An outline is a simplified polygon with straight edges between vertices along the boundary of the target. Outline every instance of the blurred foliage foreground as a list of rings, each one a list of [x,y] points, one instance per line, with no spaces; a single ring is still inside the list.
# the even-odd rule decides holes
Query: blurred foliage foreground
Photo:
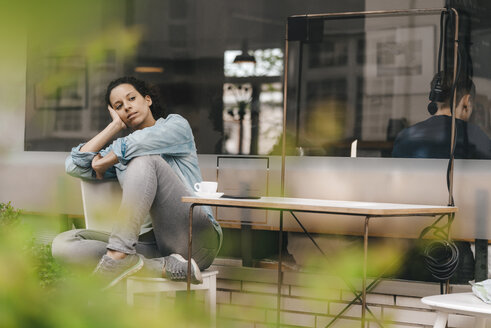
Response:
[[[44,245],[36,242],[31,231],[20,219],[20,213],[9,204],[0,204],[0,328],[19,327],[191,327],[209,327],[210,321],[203,304],[199,299],[188,302],[182,301],[186,298],[176,298],[174,303],[164,301],[157,312],[152,299],[140,299],[135,308],[125,305],[124,291],[100,292],[100,286],[89,271],[78,268],[65,268],[52,257],[50,245]],[[345,247],[328,261],[319,257],[311,258],[303,269],[312,272],[318,272],[300,284],[311,287],[312,293],[308,298],[335,299],[339,298],[339,289],[348,290],[350,284],[359,285],[363,270],[363,252],[360,244],[355,247]],[[380,244],[372,248],[368,276],[391,275],[401,264],[397,259],[400,253],[394,245]],[[248,307],[226,308],[220,312],[225,322],[218,321],[219,326],[229,327],[234,325],[225,319],[240,317],[242,313],[227,313],[231,311],[247,311]],[[270,304],[264,304],[264,308],[273,309]],[[262,307],[259,299],[255,307]],[[236,280],[242,280],[239,275]]]
[[[202,327],[209,326],[209,320],[204,312],[202,304],[194,304],[182,302],[179,306],[163,307],[160,312],[143,303],[138,307],[128,307],[124,302],[124,297],[114,292],[100,292],[100,286],[88,272],[74,269],[66,270],[52,258],[50,245],[37,244],[30,229],[20,221],[20,211],[14,209],[10,204],[0,204],[0,328],[19,327],[156,327],[181,327],[185,322],[188,327]]]

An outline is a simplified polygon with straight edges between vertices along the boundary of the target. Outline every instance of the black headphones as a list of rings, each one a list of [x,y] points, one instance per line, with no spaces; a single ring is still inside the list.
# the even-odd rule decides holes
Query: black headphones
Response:
[[[437,102],[442,102],[446,100],[448,92],[447,91],[443,89],[442,76],[442,72],[439,72],[435,77],[435,82],[431,89],[429,96],[430,103],[429,103],[427,108],[429,113],[433,115],[437,112],[438,108]]]
[[[441,62],[442,56],[446,56],[442,52],[444,45],[444,30],[446,30],[445,18],[446,12],[442,12],[440,19],[440,35],[438,55],[438,72],[434,78],[434,83],[432,83],[430,92],[429,97],[430,102],[427,107],[429,114],[433,115],[437,112],[438,108],[437,102],[441,102],[445,101],[448,94],[443,88],[443,79],[445,78],[444,74],[441,70]]]

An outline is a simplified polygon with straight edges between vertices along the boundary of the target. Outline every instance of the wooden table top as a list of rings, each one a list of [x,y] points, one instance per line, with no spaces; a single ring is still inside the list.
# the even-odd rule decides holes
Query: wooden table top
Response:
[[[431,205],[403,204],[372,202],[346,201],[315,199],[297,198],[275,197],[262,197],[258,199],[242,199],[189,196],[187,197],[182,197],[182,202],[202,205],[240,207],[298,211],[346,214],[357,215],[385,216],[424,215],[433,215],[453,213],[457,212],[457,207]]]

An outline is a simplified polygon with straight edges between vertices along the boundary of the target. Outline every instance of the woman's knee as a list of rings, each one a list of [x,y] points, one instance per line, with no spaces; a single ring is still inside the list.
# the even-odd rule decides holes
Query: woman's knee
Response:
[[[175,175],[174,171],[171,167],[163,158],[158,155],[147,155],[133,158],[128,164],[127,169],[125,173],[125,177],[124,181],[122,185],[124,190],[125,184],[127,180],[140,181],[145,181],[149,179],[153,181],[159,180],[162,175],[165,177],[169,175]]]
[[[107,242],[102,237],[106,234],[95,231],[83,229],[79,229],[75,230],[70,230],[57,235],[52,242],[52,253],[53,257],[65,263],[83,266],[94,266],[105,253],[106,251]]]
[[[167,162],[158,155],[147,155],[145,156],[141,156],[131,159],[127,166],[125,176],[137,177],[137,179],[142,179],[146,174],[147,176],[152,172],[156,172],[157,168],[157,163],[160,164],[159,161],[164,162],[163,164],[168,166]]]
[[[130,160],[127,166],[127,170],[133,169],[131,170],[139,171],[155,167],[155,162],[161,160],[165,162],[159,155],[146,155],[144,156],[139,156],[134,158]]]
[[[65,261],[71,257],[71,248],[73,243],[76,239],[76,235],[79,230],[70,230],[59,234],[53,239],[52,244],[52,256],[57,259]]]

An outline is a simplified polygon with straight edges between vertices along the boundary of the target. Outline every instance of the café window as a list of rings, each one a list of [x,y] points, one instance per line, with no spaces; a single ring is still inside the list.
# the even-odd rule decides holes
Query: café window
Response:
[[[205,2],[186,0],[146,0],[141,2],[125,1],[77,2],[63,8],[63,15],[52,15],[42,28],[33,27],[28,34],[25,151],[68,151],[74,146],[91,138],[104,128],[110,121],[104,100],[106,86],[112,80],[123,75],[133,75],[156,86],[167,113],[179,113],[191,123],[199,154],[279,154],[277,145],[281,139],[283,115],[284,34],[286,17],[303,12],[320,13],[365,10],[366,1],[350,1],[346,4],[312,0],[305,4],[271,1],[251,4],[243,8],[235,3],[219,0],[212,11]],[[289,155],[320,156],[350,156],[353,143],[357,143],[357,157],[391,157],[394,142],[400,132],[429,118],[427,107],[430,81],[436,70],[439,29],[439,14],[410,17],[383,17],[324,22],[320,27],[320,39],[300,45],[292,45],[289,52],[289,98],[287,112],[287,138]],[[490,69],[488,64],[490,35],[488,26],[473,21],[471,30],[466,31],[469,42],[463,42],[476,86],[476,94],[468,124],[477,126],[487,139],[491,134],[491,102],[488,97]],[[235,61],[242,54],[255,59],[248,62]],[[441,1],[430,1],[435,6]]]

